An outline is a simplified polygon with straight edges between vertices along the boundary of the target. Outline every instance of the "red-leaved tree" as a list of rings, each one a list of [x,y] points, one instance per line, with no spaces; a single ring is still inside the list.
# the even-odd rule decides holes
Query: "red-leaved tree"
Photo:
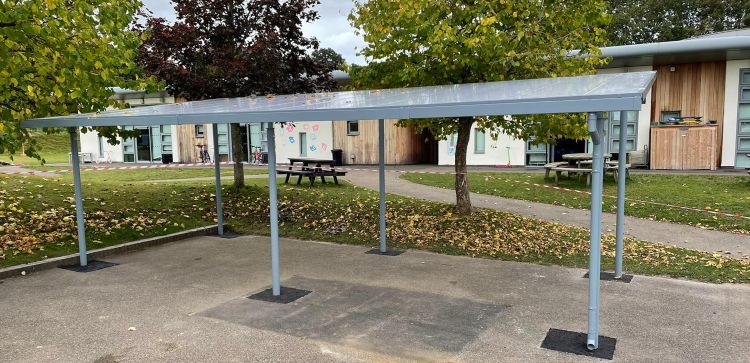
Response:
[[[176,21],[171,24],[162,18],[147,17],[144,28],[147,38],[140,49],[139,64],[149,74],[166,83],[167,91],[176,96],[191,100],[258,95],[300,93],[330,90],[336,85],[331,76],[332,64],[310,54],[319,47],[317,39],[305,37],[302,32],[302,23],[316,21],[319,16],[313,8],[319,0],[173,0],[177,15]],[[231,124],[232,157],[234,161],[234,186],[238,188],[245,186],[239,124]]]

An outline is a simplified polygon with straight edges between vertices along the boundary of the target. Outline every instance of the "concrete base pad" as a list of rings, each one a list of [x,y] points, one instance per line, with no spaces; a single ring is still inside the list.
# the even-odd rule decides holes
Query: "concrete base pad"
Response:
[[[612,272],[600,272],[600,280],[607,281],[617,281],[625,283],[630,283],[633,279],[633,275],[625,274],[623,274],[620,278],[616,278],[614,273]],[[583,275],[583,278],[588,278],[589,274],[587,273]]]
[[[199,315],[255,328],[388,354],[394,354],[416,358],[431,356],[438,352],[457,353],[474,340],[490,325],[501,319],[506,307],[477,301],[387,287],[378,287],[345,282],[294,277],[284,282],[285,285],[312,290],[311,294],[293,304],[283,305],[236,299],[203,312]]]
[[[372,249],[365,252],[367,254],[379,255],[386,256],[396,256],[400,255],[404,253],[404,251],[396,250],[387,250],[386,252],[382,252],[378,249]]]
[[[100,270],[118,265],[117,263],[113,263],[109,262],[93,260],[88,262],[86,266],[82,266],[79,264],[69,265],[65,266],[61,266],[60,268],[72,271],[86,273]]]
[[[568,353],[612,360],[614,355],[616,343],[616,339],[599,335],[599,347],[594,351],[587,349],[587,334],[583,333],[551,328],[548,332],[541,346],[543,348]]]
[[[247,297],[248,299],[268,302],[286,304],[293,302],[311,293],[311,291],[299,289],[284,287],[280,287],[280,293],[278,296],[274,296],[271,288],[259,292]]]

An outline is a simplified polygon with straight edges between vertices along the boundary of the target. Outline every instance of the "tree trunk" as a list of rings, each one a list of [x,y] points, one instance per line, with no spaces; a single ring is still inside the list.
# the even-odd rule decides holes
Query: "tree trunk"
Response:
[[[230,123],[231,131],[232,157],[234,163],[234,188],[243,188],[245,185],[243,164],[242,161],[243,157],[243,153],[241,135],[241,129],[239,123]]]
[[[456,207],[457,213],[467,215],[471,213],[471,204],[468,183],[468,175],[466,162],[467,158],[467,153],[471,130],[471,127],[474,121],[473,117],[459,117],[458,137],[455,149],[455,179]]]

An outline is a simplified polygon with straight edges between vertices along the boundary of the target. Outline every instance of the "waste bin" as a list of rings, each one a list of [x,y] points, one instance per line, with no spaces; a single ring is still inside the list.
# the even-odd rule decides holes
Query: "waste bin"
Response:
[[[173,155],[171,154],[163,154],[162,157],[162,163],[165,164],[169,164],[173,162]]]
[[[331,150],[332,154],[332,159],[334,160],[334,164],[337,166],[342,166],[343,164],[343,150],[341,149],[333,149]]]
[[[264,164],[268,164],[268,153],[266,152],[262,152],[261,161]],[[277,161],[278,163],[278,160]]]

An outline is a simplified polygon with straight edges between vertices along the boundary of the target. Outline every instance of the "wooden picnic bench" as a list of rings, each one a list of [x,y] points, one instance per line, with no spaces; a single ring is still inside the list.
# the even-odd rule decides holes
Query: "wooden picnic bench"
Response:
[[[549,163],[544,165],[545,173],[545,179],[549,178],[550,171],[554,168],[561,167],[565,166],[570,164],[566,161],[561,161],[563,162],[555,162]]]
[[[321,178],[322,183],[326,183],[326,176],[333,178],[335,184],[338,184],[337,176],[345,176],[346,172],[340,171],[335,169],[335,161],[330,159],[321,159],[300,157],[298,158],[289,158],[290,164],[288,169],[278,171],[278,174],[286,175],[285,183],[288,183],[291,176],[297,176],[297,185],[301,184],[302,178],[306,177],[310,180],[310,185],[314,185],[315,179],[319,177]],[[300,164],[296,169],[295,164]]]
[[[591,180],[592,169],[588,168],[581,168],[560,166],[558,167],[553,167],[551,170],[555,172],[555,185],[558,186],[560,177],[563,172],[567,172],[569,179],[572,175],[576,175],[580,178],[581,175],[586,175],[586,186],[590,186]]]

